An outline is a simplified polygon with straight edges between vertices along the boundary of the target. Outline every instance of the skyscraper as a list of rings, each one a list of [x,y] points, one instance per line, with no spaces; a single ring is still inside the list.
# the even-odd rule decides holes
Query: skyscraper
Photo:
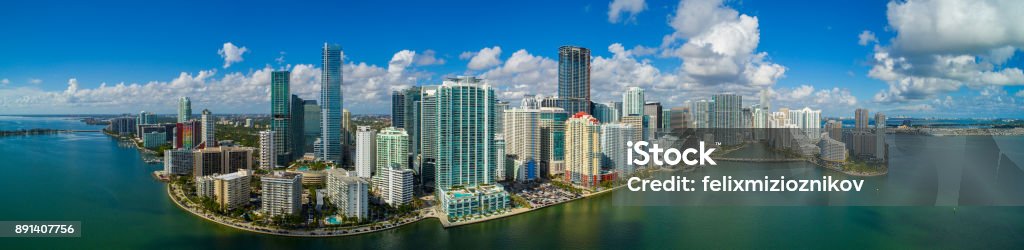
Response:
[[[599,184],[600,178],[600,166],[602,153],[599,134],[600,132],[600,125],[597,119],[580,111],[566,122],[566,144],[565,161],[566,169],[564,177],[565,181],[574,183],[588,187],[595,187]]]
[[[396,90],[392,91],[391,98],[392,100],[391,113],[392,127],[404,128],[406,119],[405,118],[405,90]]]
[[[341,162],[343,150],[341,130],[343,102],[342,89],[343,74],[342,71],[342,48],[338,45],[329,45],[325,42],[322,52],[322,67],[320,99],[321,103],[321,113],[322,117],[321,121],[322,151],[320,158],[326,161]]]
[[[305,120],[304,115],[305,113],[304,100],[295,95],[291,95],[291,99],[289,117],[289,133],[288,137],[291,145],[290,150],[290,160],[298,159],[302,157],[305,152],[304,148],[305,142]]]
[[[374,172],[376,159],[376,132],[370,126],[359,126],[356,135],[356,146],[355,165],[356,175],[361,178],[370,178]]]
[[[711,111],[711,128],[742,128],[742,97],[734,94],[717,94],[712,96],[713,108]]]
[[[864,130],[868,128],[869,128],[869,111],[868,109],[858,108],[855,112],[855,129],[858,130]]]
[[[420,155],[418,158],[418,163],[420,170],[420,183],[424,186],[431,190],[436,183],[434,178],[436,173],[435,165],[435,161],[437,157],[437,135],[438,131],[437,122],[437,90],[438,86],[421,86],[420,117],[420,138],[418,141],[420,144]]]
[[[561,108],[553,107],[542,107],[540,110],[540,118],[539,122],[540,130],[540,176],[549,176],[564,173],[565,134],[565,122],[569,117],[568,113]]]
[[[630,87],[627,91],[623,93],[622,108],[622,116],[624,117],[630,115],[643,115],[645,102],[644,98],[644,89],[637,87]]]
[[[460,77],[446,79],[437,92],[437,135],[436,186],[443,209],[449,217],[458,217],[504,210],[508,207],[509,196],[500,185],[494,182],[497,162],[494,143],[495,133],[496,99],[493,89],[482,80],[474,77]]]
[[[876,112],[875,117],[875,128],[878,129],[884,129],[886,126],[886,121],[887,119],[885,114],[881,112]]]
[[[625,177],[631,175],[633,171],[633,166],[627,162],[627,154],[631,153],[627,147],[628,142],[640,141],[632,136],[636,134],[633,127],[627,124],[616,123],[614,124],[601,124],[601,139],[602,165],[616,171],[620,177]]]
[[[570,113],[582,112],[591,113],[590,108],[591,101],[590,96],[590,50],[586,48],[574,46],[560,46],[559,51],[558,78],[558,98],[557,105]]]
[[[191,109],[191,102],[189,98],[190,97],[180,97],[179,101],[178,110],[178,123],[185,122],[191,119],[192,110]]]
[[[274,131],[271,130],[259,131],[260,149],[259,153],[260,161],[260,169],[267,170],[273,170],[276,166],[276,162],[277,154],[275,148],[276,144],[274,141],[276,136]]]
[[[505,154],[510,155],[514,155],[516,167],[522,171],[516,171],[517,181],[527,181],[536,178],[540,155],[540,139],[541,139],[539,122],[540,118],[540,112],[536,109],[515,108],[504,111],[504,128]]]
[[[292,144],[290,136],[292,132],[290,126],[291,103],[290,86],[290,71],[273,71],[271,75],[271,118],[270,125],[271,129],[274,133],[275,152],[278,156],[274,165],[284,165],[291,160],[291,148]]]
[[[653,135],[660,131],[660,129],[663,119],[662,117],[663,113],[663,109],[662,105],[658,102],[653,102],[644,104],[644,112],[643,114],[649,117],[649,124],[647,124],[651,134]]]
[[[217,142],[215,138],[215,120],[212,113],[207,109],[202,110],[201,120],[202,128],[201,130],[202,134],[201,138],[206,147],[217,147]]]
[[[320,113],[320,108],[316,100],[303,100],[303,120],[304,118],[303,127],[303,153],[309,153],[313,152],[313,143],[316,138],[320,137],[321,130],[320,125],[321,114]]]

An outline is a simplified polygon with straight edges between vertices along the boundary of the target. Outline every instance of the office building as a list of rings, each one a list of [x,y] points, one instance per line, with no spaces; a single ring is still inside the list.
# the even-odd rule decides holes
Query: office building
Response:
[[[290,145],[290,151],[289,160],[300,159],[306,152],[304,151],[305,147],[305,116],[304,118],[305,111],[304,100],[295,95],[291,95],[291,99],[289,117],[289,134],[288,136]]]
[[[376,142],[377,140],[375,131],[369,126],[359,126],[356,133],[356,144],[355,167],[356,175],[361,178],[365,178],[370,179],[376,167],[376,149],[377,151]]]
[[[321,111],[321,132],[322,154],[321,159],[327,161],[340,163],[342,159],[343,148],[341,130],[343,102],[342,85],[342,70],[343,64],[341,47],[337,45],[329,45],[325,43],[322,52],[322,66],[320,99]]]
[[[288,216],[300,212],[301,208],[301,197],[302,191],[301,174],[297,173],[280,171],[276,171],[271,174],[266,175],[261,178],[262,187],[261,191],[262,195],[261,199],[262,203],[262,212],[266,217],[271,218],[279,216]]]
[[[571,113],[582,112],[591,113],[590,107],[591,103],[590,94],[590,50],[586,48],[574,46],[560,46],[559,51],[558,78],[558,97],[556,103],[557,106]]]
[[[597,119],[585,113],[580,112],[576,114],[566,122],[566,142],[565,163],[566,169],[564,177],[566,182],[571,182],[586,187],[596,187],[600,181],[600,166],[602,154],[600,140],[600,125]]]
[[[603,123],[613,123],[618,122],[621,116],[615,108],[611,105],[615,105],[611,103],[594,103],[592,108],[593,116]]]
[[[277,159],[276,161],[278,165],[285,165],[291,161],[291,152],[292,140],[289,136],[292,132],[290,125],[291,123],[291,114],[290,71],[273,71],[271,74],[271,115],[270,127],[275,137],[273,141],[275,143],[274,147]]]
[[[564,169],[565,123],[569,118],[569,114],[560,108],[554,107],[542,107],[540,110],[540,118],[539,122],[540,130],[540,176],[550,176],[563,173]]]
[[[329,201],[334,207],[338,209],[338,213],[348,218],[353,218],[360,221],[368,218],[368,200],[369,184],[364,179],[351,175],[353,174],[340,168],[327,169],[327,181],[326,185],[327,197]]]
[[[320,123],[321,116],[320,112],[320,108],[316,100],[304,100],[302,105],[303,109],[303,140],[302,153],[309,153],[313,152],[313,142],[319,137],[321,132]]]
[[[663,113],[663,109],[662,105],[658,102],[652,102],[644,104],[644,112],[643,114],[649,117],[648,123],[647,125],[649,129],[651,135],[655,135],[658,131],[659,132],[662,125],[663,119],[662,117]]]

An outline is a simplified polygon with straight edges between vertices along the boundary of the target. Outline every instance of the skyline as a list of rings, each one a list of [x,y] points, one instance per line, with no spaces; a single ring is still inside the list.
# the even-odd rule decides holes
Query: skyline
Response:
[[[515,103],[525,94],[549,96],[556,94],[558,46],[575,44],[592,50],[592,99],[596,102],[616,101],[629,86],[644,87],[648,101],[657,101],[668,107],[680,106],[684,100],[710,99],[712,93],[729,92],[743,95],[744,107],[757,102],[760,88],[773,88],[773,107],[801,108],[809,106],[822,109],[825,116],[851,117],[855,108],[862,107],[896,116],[945,117],[1022,117],[1024,109],[1024,80],[1018,48],[1024,44],[1024,27],[1012,27],[1024,3],[992,1],[974,2],[968,17],[947,18],[935,23],[932,16],[957,16],[942,11],[967,9],[953,1],[928,1],[853,3],[823,3],[813,6],[791,2],[647,1],[597,1],[535,4],[451,3],[408,3],[393,11],[373,3],[329,3],[321,9],[306,5],[281,7],[296,22],[247,24],[270,11],[245,5],[221,18],[200,14],[200,20],[117,22],[123,17],[173,13],[182,6],[129,6],[117,16],[105,16],[105,6],[83,6],[95,9],[87,16],[50,9],[31,3],[14,3],[11,17],[3,20],[5,36],[24,38],[0,41],[0,54],[12,56],[0,63],[0,114],[65,114],[132,113],[142,110],[163,114],[173,113],[178,97],[189,96],[197,110],[210,109],[218,113],[265,113],[269,102],[270,71],[278,69],[292,70],[292,92],[304,99],[318,99],[320,76],[317,47],[324,42],[339,43],[344,50],[344,105],[357,114],[388,114],[391,91],[414,85],[439,84],[446,76],[467,75],[483,77],[496,87],[499,99]],[[236,27],[226,32],[197,29],[198,37],[166,39],[160,30],[180,31],[208,24]],[[71,49],[52,49],[57,39],[76,38]],[[974,12],[991,18],[982,20],[969,18]],[[309,15],[298,10],[315,11],[327,16]],[[507,15],[535,17],[505,20]],[[232,20],[218,25],[212,18]],[[276,29],[287,35],[272,36]],[[792,6],[811,11],[792,11]],[[544,25],[556,19],[558,25]],[[371,22],[353,21],[364,17]],[[312,24],[300,28],[295,23]]]

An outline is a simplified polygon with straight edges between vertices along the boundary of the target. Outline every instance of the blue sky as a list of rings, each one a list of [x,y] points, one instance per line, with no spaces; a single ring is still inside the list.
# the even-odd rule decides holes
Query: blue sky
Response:
[[[559,45],[571,44],[592,48],[597,71],[593,99],[603,102],[616,100],[622,89],[634,85],[646,88],[651,99],[674,107],[719,91],[743,93],[746,103],[754,103],[759,89],[770,89],[776,106],[823,108],[826,116],[851,116],[855,107],[866,107],[896,115],[937,116],[1022,117],[1024,97],[1018,72],[1021,65],[1019,29],[1009,28],[987,40],[960,42],[941,33],[923,33],[901,16],[940,16],[950,8],[928,8],[959,5],[959,0],[894,2],[882,1],[658,1],[622,0],[618,20],[611,20],[613,1],[395,1],[367,3],[362,1],[230,2],[194,2],[158,3],[131,1],[76,2],[46,1],[8,3],[0,13],[0,81],[0,114],[39,113],[122,113],[146,110],[171,114],[178,95],[195,96],[195,106],[223,113],[267,113],[265,72],[268,68],[293,70],[294,92],[305,98],[316,98],[320,48],[325,41],[343,45],[346,59],[346,106],[356,113],[387,113],[388,92],[413,84],[436,84],[446,75],[479,75],[487,77],[503,94],[503,99],[515,101],[524,94],[554,95],[552,68]],[[992,25],[1020,26],[1013,14],[1022,4],[981,0],[995,11]],[[228,44],[246,50],[228,68],[219,52]],[[485,48],[500,48],[500,54],[478,67],[468,65]],[[937,56],[968,58],[967,65],[951,68]],[[921,51],[912,46],[929,38],[943,45]],[[715,31],[731,31],[744,35],[739,39],[721,39]],[[770,76],[744,76],[752,68],[769,70]],[[962,25],[943,23],[951,28],[976,28],[969,17]],[[683,64],[701,60],[716,62],[687,68]],[[683,52],[690,47],[725,55]],[[862,44],[859,36],[866,32],[876,37]],[[685,10],[716,14],[720,17],[687,14]],[[887,71],[884,66],[894,60],[898,66]],[[610,49],[617,43],[622,49],[618,55]],[[977,108],[970,110],[953,108],[963,105]],[[689,20],[680,27],[675,19]],[[705,24],[686,29],[685,24]],[[991,80],[994,73],[1006,77]]]

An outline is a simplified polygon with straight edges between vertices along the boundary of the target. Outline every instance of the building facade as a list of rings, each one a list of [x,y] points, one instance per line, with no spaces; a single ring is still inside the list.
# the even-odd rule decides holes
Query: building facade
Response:
[[[292,173],[280,171],[276,171],[271,174],[266,175],[261,178],[262,188],[261,206],[263,214],[270,218],[278,216],[286,216],[295,214],[301,210],[301,202],[302,186],[300,173]]]
[[[370,179],[376,167],[376,149],[377,151],[376,142],[377,140],[375,131],[369,126],[359,126],[356,133],[356,144],[355,167],[356,175],[361,178],[365,178]]]
[[[591,116],[581,112],[576,114],[566,122],[566,153],[565,157],[566,171],[564,177],[566,182],[571,182],[586,187],[594,188],[600,183],[600,166],[602,154],[600,140],[600,125],[598,120]]]
[[[322,52],[322,56],[321,89],[320,93],[322,150],[320,158],[326,161],[341,163],[342,155],[344,151],[342,141],[341,130],[343,102],[342,83],[343,74],[342,71],[343,64],[341,47],[337,45],[329,45],[325,42]]]

